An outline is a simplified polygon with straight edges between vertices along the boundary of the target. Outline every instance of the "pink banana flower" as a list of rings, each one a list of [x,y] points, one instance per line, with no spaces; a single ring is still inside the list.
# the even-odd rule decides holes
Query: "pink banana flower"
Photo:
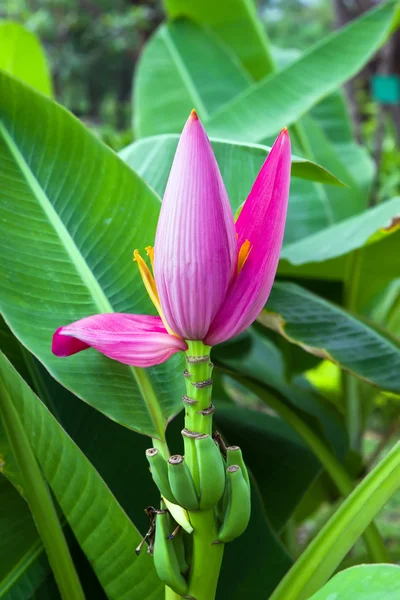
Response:
[[[140,367],[147,367],[162,363],[175,353],[187,349],[186,340],[200,340],[211,347],[243,332],[255,320],[267,301],[275,277],[283,238],[289,190],[291,157],[289,135],[286,128],[280,133],[259,173],[235,224],[223,181],[210,142],[196,113],[192,111],[180,138],[162,204],[156,235],[155,246],[146,248],[154,274],[136,249],[134,255],[145,286],[160,316],[136,315],[112,313],[90,316],[57,329],[53,337],[52,352],[58,356],[68,356],[92,347],[109,357],[123,363]]]

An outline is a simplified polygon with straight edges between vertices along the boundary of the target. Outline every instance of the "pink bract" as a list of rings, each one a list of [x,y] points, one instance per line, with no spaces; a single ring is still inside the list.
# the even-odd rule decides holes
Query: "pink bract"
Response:
[[[52,349],[57,356],[68,356],[92,347],[114,360],[139,367],[147,367],[162,363],[175,353],[188,349],[185,340],[201,340],[211,346],[222,342],[240,333],[253,323],[267,301],[276,273],[283,239],[289,192],[291,155],[289,134],[285,128],[279,135],[260,171],[235,225],[222,178],[210,142],[196,114],[193,110],[182,132],[171,170],[159,218],[154,249],[154,276],[163,318],[144,315],[116,314],[104,314],[88,317],[60,328],[54,333]],[[239,252],[243,244],[246,250],[238,267]]]

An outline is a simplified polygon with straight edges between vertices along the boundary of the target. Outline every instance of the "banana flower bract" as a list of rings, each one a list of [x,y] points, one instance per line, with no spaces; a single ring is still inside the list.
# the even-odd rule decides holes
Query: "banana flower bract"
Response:
[[[227,194],[210,142],[196,113],[192,111],[180,138],[165,193],[158,223],[154,248],[146,248],[154,274],[136,249],[134,255],[147,290],[160,316],[137,315],[113,313],[90,316],[58,329],[53,336],[52,351],[58,356],[68,356],[92,347],[109,357],[120,362],[140,367],[147,367],[162,363],[175,353],[187,349],[186,340],[202,340],[206,345],[213,346],[241,333],[255,320],[267,301],[275,276],[282,244],[288,201],[291,159],[289,134],[286,128],[280,133],[260,171],[236,221],[233,217]]]

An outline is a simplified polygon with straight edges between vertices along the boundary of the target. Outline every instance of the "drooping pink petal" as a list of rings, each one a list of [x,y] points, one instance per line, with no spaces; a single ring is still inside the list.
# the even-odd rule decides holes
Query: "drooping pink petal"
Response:
[[[247,239],[252,247],[243,267],[229,289],[225,301],[215,318],[205,339],[206,344],[213,345],[222,342],[242,332],[257,318],[268,298],[276,273],[283,239],[289,191],[291,158],[289,134],[286,129],[281,132],[260,171],[236,223],[239,249]]]
[[[144,315],[133,315],[121,313],[111,313],[91,316],[60,328],[53,334],[52,351],[56,356],[62,357],[69,356],[86,349],[92,347],[110,358],[122,363],[139,367],[147,367],[162,363],[179,350],[187,350],[187,345],[183,340],[168,333],[163,324],[160,317]]]
[[[170,328],[184,339],[199,340],[203,339],[225,296],[236,267],[237,244],[233,218],[227,195],[211,145],[200,121],[193,110],[183,130],[174,159],[163,201],[156,235],[154,256],[155,278],[163,312]]]

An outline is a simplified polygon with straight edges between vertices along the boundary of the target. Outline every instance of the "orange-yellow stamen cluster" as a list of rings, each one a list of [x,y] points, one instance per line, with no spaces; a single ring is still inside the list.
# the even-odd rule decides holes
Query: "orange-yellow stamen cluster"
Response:
[[[251,248],[251,244],[249,240],[245,240],[245,241],[240,248],[238,256],[237,274],[239,274],[245,263],[249,255]]]
[[[170,334],[175,335],[168,325],[165,319],[161,306],[154,276],[137,249],[134,250],[134,260],[138,265],[139,271],[146,290],[150,298],[157,310],[167,330]],[[154,248],[150,246],[145,248],[150,260],[153,272],[154,272]]]

